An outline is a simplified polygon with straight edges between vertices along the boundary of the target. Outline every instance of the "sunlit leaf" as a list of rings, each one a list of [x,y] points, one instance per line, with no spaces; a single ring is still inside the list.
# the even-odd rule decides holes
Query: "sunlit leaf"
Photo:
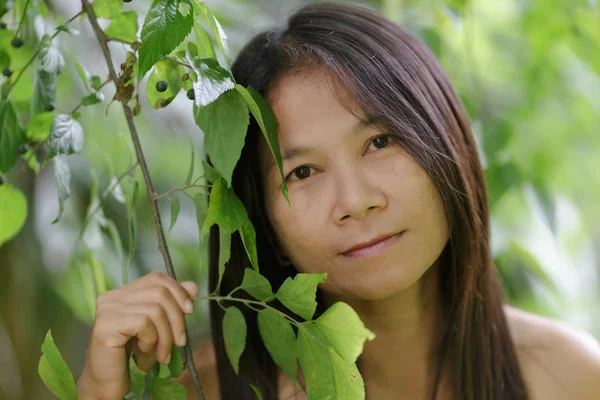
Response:
[[[129,364],[130,388],[130,392],[134,393],[138,399],[142,399],[145,389],[145,378],[147,374],[139,368],[135,362],[134,358],[134,354],[132,351],[129,358]]]
[[[331,395],[334,388],[331,359],[329,353],[329,344],[327,339],[313,323],[303,323],[298,331],[297,342],[297,351],[300,364],[306,382],[309,399],[336,399],[335,394]]]
[[[198,0],[194,0],[194,5],[195,9],[200,11],[200,13],[205,19],[209,25],[215,37],[225,59],[228,65],[231,65],[231,57],[230,52],[228,46],[228,40],[226,35],[221,25],[217,19],[213,14],[208,7],[205,2],[199,2]]]
[[[311,320],[315,311],[317,306],[316,297],[316,292],[318,284],[324,282],[328,273],[317,274],[309,273],[298,273],[293,279],[289,277],[287,278],[276,293],[276,298],[293,312],[307,320]]]
[[[108,19],[116,18],[121,12],[124,4],[123,0],[95,0],[92,4],[93,10],[97,17]]]
[[[38,55],[36,59],[36,68],[49,74],[55,74],[59,72],[64,68],[65,62],[64,57],[50,36],[46,34],[42,38],[40,42]]]
[[[220,67],[217,60],[209,58],[201,59],[198,57],[192,57],[188,54],[187,59],[193,70],[197,76],[197,80],[193,82],[194,96],[194,103],[196,107],[202,107],[210,104],[220,97],[224,93],[234,88],[234,83],[230,73],[226,70]]]
[[[44,112],[36,115],[30,119],[27,125],[27,138],[32,141],[42,141],[47,139],[50,134],[55,116],[52,112]]]
[[[365,399],[365,391],[363,379],[354,362],[349,362],[341,357],[331,346],[328,350],[331,362],[333,379],[335,391],[335,400],[358,399]]]
[[[155,64],[148,79],[148,83],[146,87],[146,94],[149,104],[156,109],[164,107],[170,104],[180,91],[182,86],[180,71],[179,67],[177,63],[167,58],[163,58]],[[164,92],[159,92],[156,87],[158,82],[163,81],[167,83],[167,88]]]
[[[250,385],[254,392],[257,397],[257,400],[263,400],[263,398],[258,388],[255,386],[251,384]]]
[[[354,363],[362,352],[365,340],[372,340],[376,337],[371,331],[366,328],[356,312],[347,304],[343,302],[337,302],[326,310],[319,318],[314,321],[328,339],[335,350],[349,363]]]
[[[199,23],[200,19],[196,19],[193,27],[196,38],[197,51],[197,55],[201,58],[211,58],[216,59],[216,56],[211,38],[203,27]]]
[[[72,374],[54,342],[51,331],[49,330],[42,345],[42,356],[39,363],[38,372],[41,378],[49,389],[58,397],[62,400],[77,400],[78,398],[76,386],[74,378]]]
[[[67,49],[67,53],[71,59],[80,78],[87,91],[91,90],[90,85],[89,79],[89,74],[79,61],[76,56],[75,56],[70,52]]]
[[[104,32],[112,38],[127,42],[133,42],[137,40],[138,22],[137,13],[134,11],[127,11],[122,13],[121,13],[114,18]]]
[[[289,322],[278,312],[271,308],[264,308],[258,314],[257,321],[260,334],[263,341],[269,353],[275,362],[286,374],[296,384],[297,359],[296,342],[296,336]],[[245,271],[252,271],[249,268]]]
[[[238,374],[239,372],[239,359],[244,350],[246,343],[246,337],[247,329],[244,317],[241,311],[236,306],[230,306],[225,310],[225,314],[223,320],[223,336],[226,353],[234,370]]]
[[[0,185],[0,246],[14,237],[17,233],[21,231],[27,217],[27,200],[22,192],[9,183],[4,183]]]

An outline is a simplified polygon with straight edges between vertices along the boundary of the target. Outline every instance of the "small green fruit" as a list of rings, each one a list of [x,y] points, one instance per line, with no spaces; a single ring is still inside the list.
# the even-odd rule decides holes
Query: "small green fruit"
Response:
[[[9,77],[13,74],[13,70],[7,67],[7,68],[4,69],[3,72],[2,72],[5,77]]]
[[[188,99],[193,100],[195,99],[195,96],[194,89],[189,89],[186,94]]]
[[[24,43],[22,39],[18,37],[14,37],[11,42],[11,45],[15,48],[21,48]]]
[[[168,87],[168,83],[165,81],[158,81],[156,85],[156,90],[159,92],[164,92],[166,91]]]

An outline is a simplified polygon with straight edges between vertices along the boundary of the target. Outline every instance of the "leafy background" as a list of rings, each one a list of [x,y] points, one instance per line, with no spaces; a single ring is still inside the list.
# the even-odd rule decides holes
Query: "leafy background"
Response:
[[[484,162],[491,198],[493,252],[502,275],[507,301],[525,309],[564,320],[600,338],[600,280],[600,150],[600,14],[598,0],[517,0],[497,1],[475,0],[376,0],[356,2],[380,11],[420,35],[440,58],[468,109]],[[72,172],[72,194],[60,223],[52,225],[58,209],[56,186],[51,168],[46,168],[37,176],[22,164],[5,177],[25,193],[28,201],[28,218],[20,234],[0,247],[0,399],[53,399],[36,372],[45,333],[50,328],[61,352],[77,377],[82,367],[94,304],[85,283],[95,267],[105,272],[107,288],[121,285],[119,247],[128,248],[126,209],[116,196],[109,197],[102,208],[106,217],[114,221],[119,237],[115,246],[114,233],[97,226],[83,239],[95,257],[73,257],[76,241],[92,197],[92,176],[97,176],[99,192],[132,164],[134,158],[120,107],[104,104],[83,109],[81,118],[86,140],[83,153],[68,158]],[[193,104],[181,92],[166,110],[153,110],[142,95],[142,115],[137,118],[143,146],[158,192],[164,192],[182,183],[188,172],[191,145],[195,147],[199,167],[203,141],[189,111]],[[217,0],[207,2],[228,33],[231,51],[234,56],[249,37],[275,23],[282,23],[288,14],[307,2],[296,0]],[[195,279],[205,291],[206,269],[199,269],[198,234],[193,202],[181,195],[181,215],[168,237],[179,280]],[[138,241],[129,279],[163,267],[146,197],[141,195],[137,213]],[[106,69],[88,22],[76,23],[79,35],[60,34],[61,48],[69,50],[92,75],[106,76]],[[65,71],[57,78],[56,110],[72,110],[86,92],[69,60]],[[25,47],[12,52],[8,31],[0,31],[0,49],[9,49],[15,68],[25,63],[34,51],[34,20],[29,16],[24,33]],[[188,318],[195,345],[207,339],[208,332],[206,303]],[[68,19],[81,7],[77,0],[54,0],[44,3],[54,13]],[[33,95],[33,76],[21,80],[17,99],[25,101]],[[14,0],[12,10],[3,19],[13,30],[25,0]],[[150,5],[148,1],[132,0],[124,9],[138,11],[140,25]],[[110,48],[119,64],[126,56],[122,45],[110,42]],[[170,202],[160,203],[164,221],[169,220]],[[102,89],[106,99],[112,98],[114,89],[109,85]],[[58,25],[49,15],[47,25]],[[131,187],[123,184],[123,190],[131,193]]]

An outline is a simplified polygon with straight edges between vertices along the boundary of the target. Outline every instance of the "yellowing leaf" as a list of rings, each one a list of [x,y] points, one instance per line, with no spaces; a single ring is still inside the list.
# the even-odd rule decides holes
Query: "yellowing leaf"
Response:
[[[27,216],[27,201],[23,193],[7,182],[0,185],[0,246],[4,243],[13,238],[17,233],[21,231]]]

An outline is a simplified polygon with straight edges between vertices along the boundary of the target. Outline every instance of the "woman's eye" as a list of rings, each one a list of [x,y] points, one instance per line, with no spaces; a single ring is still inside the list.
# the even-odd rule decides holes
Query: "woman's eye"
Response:
[[[375,150],[384,148],[390,145],[390,137],[387,135],[382,135],[374,138],[369,145],[369,148],[372,144],[375,148]]]
[[[302,166],[295,169],[289,174],[287,178],[289,179],[291,178],[295,178],[299,180],[303,180],[309,177],[310,177],[311,169],[313,168],[306,166]]]

